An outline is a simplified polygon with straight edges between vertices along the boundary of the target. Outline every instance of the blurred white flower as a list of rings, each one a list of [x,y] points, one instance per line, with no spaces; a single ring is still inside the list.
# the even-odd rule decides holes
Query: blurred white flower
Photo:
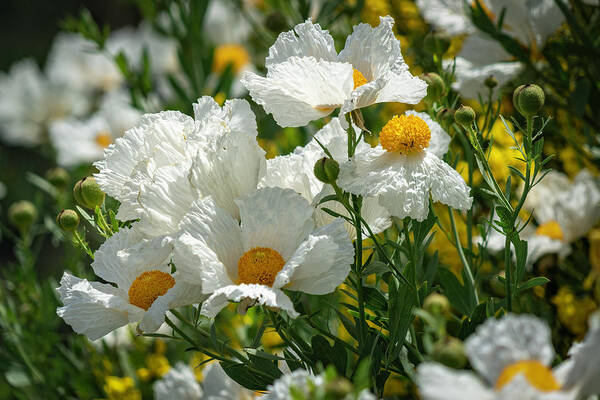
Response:
[[[328,294],[345,280],[353,260],[353,248],[344,228],[342,219],[337,219],[330,224],[316,229],[313,217],[314,209],[303,197],[289,189],[275,188],[262,188],[250,195],[239,198],[235,201],[239,210],[241,224],[226,211],[218,207],[210,197],[194,203],[192,209],[181,224],[182,235],[177,239],[174,261],[183,277],[191,283],[202,284],[204,293],[211,296],[203,303],[201,311],[203,315],[214,318],[229,301],[238,302],[242,311],[256,303],[284,310],[292,317],[298,316],[291,301],[281,289],[305,292],[311,294]]]
[[[510,314],[500,319],[490,319],[478,327],[476,332],[465,341],[466,353],[475,372],[454,370],[433,362],[422,363],[417,369],[417,380],[420,394],[424,400],[480,400],[485,399],[496,400],[520,399],[525,400],[561,400],[574,399],[600,393],[599,364],[597,354],[600,349],[600,332],[599,315],[593,315],[590,321],[590,329],[583,343],[573,347],[570,352],[571,357],[554,368],[550,369],[551,364],[555,357],[550,330],[544,321],[532,316]]]
[[[281,33],[266,58],[267,76],[263,78],[251,72],[245,73],[242,81],[255,102],[263,106],[266,112],[271,114],[280,126],[303,126],[314,120],[328,115],[341,106],[341,114],[376,103],[385,102],[397,102],[416,104],[426,95],[427,84],[411,74],[401,54],[400,43],[395,37],[392,28],[394,21],[390,16],[382,17],[379,26],[374,28],[364,23],[355,26],[353,32],[347,39],[344,49],[337,54],[331,34],[310,20],[296,26],[293,31]]]
[[[469,195],[470,189],[459,174],[440,158],[448,150],[449,138],[446,132],[425,113],[408,112],[403,115],[392,118],[383,128],[379,137],[380,145],[357,154],[351,159],[340,165],[339,186],[348,192],[364,196],[377,198],[380,205],[386,208],[392,216],[403,218],[408,216],[420,221],[424,220],[428,215],[430,194],[434,202],[438,201],[459,210],[466,210],[471,207],[472,199]]]
[[[170,259],[173,247],[170,239],[164,236],[148,239],[135,228],[123,228],[104,242],[96,252],[91,268],[97,276],[117,286],[78,278],[65,272],[61,280],[61,286],[57,289],[64,306],[57,308],[57,314],[78,333],[86,335],[91,340],[99,339],[114,330],[133,322],[140,322],[138,328],[144,332],[153,332],[160,328],[164,320],[165,313],[172,308],[201,302],[204,297],[200,287],[181,281],[178,273],[171,274]]]
[[[153,383],[154,400],[199,400],[204,398],[202,389],[196,379],[192,369],[184,363],[179,362],[166,374],[159,380]]]
[[[80,116],[89,109],[89,100],[80,92],[50,81],[43,75],[36,63],[32,60],[27,59],[15,63],[11,68],[9,73],[0,73],[0,138],[9,144],[25,146],[32,146],[45,142],[47,125],[53,120],[70,116]]]
[[[207,364],[202,371],[203,375],[203,379],[202,386],[205,400],[252,400],[260,397],[260,396],[242,386],[229,377],[218,362],[214,362]]]

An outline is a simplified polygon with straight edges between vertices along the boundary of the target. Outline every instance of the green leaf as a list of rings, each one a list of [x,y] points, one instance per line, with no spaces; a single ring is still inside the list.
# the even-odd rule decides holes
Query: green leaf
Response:
[[[265,374],[259,373],[248,368],[247,368],[245,364],[229,361],[222,361],[220,364],[226,374],[236,382],[248,389],[256,391],[264,391],[269,384],[276,378],[272,378]]]
[[[536,286],[540,286],[546,284],[551,281],[548,278],[544,277],[536,277],[528,280],[518,287],[518,291],[524,291],[532,288]]]
[[[457,308],[462,313],[466,315],[471,315],[472,307],[469,300],[470,296],[465,287],[461,284],[456,276],[448,269],[444,267],[440,267],[438,270],[438,278],[441,284],[445,294],[448,298],[453,306]]]

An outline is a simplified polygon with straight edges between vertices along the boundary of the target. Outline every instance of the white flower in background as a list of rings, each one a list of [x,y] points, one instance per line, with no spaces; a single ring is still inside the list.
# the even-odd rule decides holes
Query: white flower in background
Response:
[[[232,170],[230,162],[259,162],[256,157],[250,158],[250,154],[233,154],[236,150],[256,152],[252,145],[257,134],[255,118],[248,103],[243,100],[227,101],[222,109],[211,98],[207,96],[200,99],[194,106],[195,120],[181,113],[171,111],[145,115],[138,126],[132,129],[106,149],[104,159],[95,164],[99,171],[94,177],[105,192],[121,202],[117,217],[121,220],[140,219],[139,229],[150,235],[158,235],[177,231],[179,223],[194,200],[212,194],[226,205],[229,196],[236,196],[241,193],[236,188],[256,189],[258,176],[253,184],[248,180],[251,169],[249,165]],[[227,152],[219,145],[232,145]],[[217,181],[217,177],[223,177],[223,181]]]
[[[164,236],[147,240],[135,227],[130,229],[124,228],[105,241],[96,252],[94,260],[91,266],[97,276],[114,285],[80,279],[65,272],[61,280],[61,286],[57,289],[64,306],[57,308],[57,314],[78,333],[86,335],[91,340],[99,339],[114,330],[133,322],[140,322],[138,328],[145,332],[154,332],[163,324],[165,314],[169,309],[200,302],[204,298],[199,287],[180,281],[178,273],[171,274],[170,258],[173,247],[170,239]]]
[[[55,38],[48,56],[46,67],[46,73],[50,81],[63,83],[65,86],[88,92],[93,89],[108,92],[118,88],[123,84],[124,79],[117,66],[107,53],[100,51],[95,43],[82,37],[78,34],[59,33]]]
[[[202,304],[201,314],[213,318],[229,301],[240,302],[242,309],[255,303],[284,310],[292,317],[298,316],[291,301],[281,289],[285,289],[313,294],[329,294],[345,280],[353,260],[353,248],[344,228],[342,219],[337,219],[330,224],[316,229],[313,217],[314,209],[303,197],[289,189],[275,188],[262,188],[250,195],[237,199],[241,224],[226,211],[218,207],[211,197],[196,202],[181,224],[182,235],[177,239],[174,261],[180,274],[191,283],[202,284],[204,293],[211,296]]]
[[[203,399],[203,392],[199,384],[196,380],[193,370],[185,364],[180,362],[159,380],[153,383],[154,400],[198,400]]]
[[[315,206],[326,196],[334,194],[333,187],[318,180],[314,175],[314,166],[317,161],[326,155],[317,140],[327,148],[335,160],[341,163],[347,160],[347,133],[342,127],[338,118],[334,118],[315,134],[313,139],[306,146],[296,148],[293,153],[267,160],[267,172],[260,185],[264,187],[282,187],[292,189],[300,194]],[[380,206],[376,198],[363,198],[362,216],[375,234],[382,232],[392,224],[389,213],[384,207]],[[345,216],[349,216],[347,210],[340,204],[336,202],[326,202],[316,208],[315,219],[319,227],[334,221],[334,217],[322,210],[323,206]],[[362,140],[356,147],[356,153],[361,153],[369,150],[370,146]],[[352,224],[345,222],[345,226],[351,238],[356,238],[356,230]]]
[[[209,364],[202,370],[203,378],[202,386],[205,400],[252,400],[260,397],[253,392],[245,388],[229,377],[218,362],[213,362]]]
[[[420,221],[424,220],[428,215],[430,194],[433,201],[445,204],[459,210],[466,210],[471,207],[472,199],[469,195],[470,189],[459,174],[440,158],[447,151],[450,139],[446,132],[426,114],[409,111],[403,115],[393,117],[383,128],[379,137],[380,145],[357,154],[350,160],[340,165],[339,186],[348,192],[364,196],[377,198],[380,205],[386,208],[392,216],[403,218],[408,216]]]
[[[11,68],[9,73],[0,73],[0,138],[6,143],[23,146],[32,146],[45,142],[47,125],[53,120],[72,115],[78,116],[86,112],[89,106],[89,100],[79,92],[47,80],[33,60],[27,59],[15,63]]]
[[[464,42],[456,60],[456,81],[452,87],[467,98],[475,98],[479,92],[485,96],[488,89],[482,85],[485,78],[492,75],[499,81],[499,88],[523,70],[523,65],[515,60],[497,41],[480,31],[472,24],[468,4],[460,0],[417,1],[417,3],[425,19],[435,27],[451,35],[470,34]],[[504,32],[535,52],[541,49],[549,36],[556,32],[564,20],[564,16],[553,0],[486,0],[481,2],[484,9],[495,24],[505,8],[502,28]],[[445,63],[447,68],[453,64],[450,60]]]
[[[490,319],[477,328],[476,332],[465,341],[466,353],[475,372],[463,371],[448,368],[437,363],[425,362],[417,368],[417,381],[421,397],[425,400],[507,400],[511,399],[534,400],[561,400],[574,399],[600,393],[600,369],[597,355],[600,348],[600,326],[599,315],[591,316],[590,329],[583,343],[574,345],[569,352],[571,357],[551,370],[550,367],[555,355],[551,340],[551,332],[545,322],[533,316],[509,314],[501,319]]]
[[[399,42],[392,32],[393,18],[383,16],[378,27],[373,28],[368,24],[355,25],[353,32],[346,40],[345,48],[337,55],[332,35],[310,20],[296,26],[293,31],[281,33],[266,58],[267,77],[261,77],[253,73],[246,73],[242,80],[255,102],[263,106],[266,112],[271,114],[280,126],[303,126],[314,120],[328,115],[337,108],[342,107],[341,114],[379,102],[397,102],[416,104],[426,95],[427,84],[411,74],[402,56]]]
[[[218,1],[211,1],[207,8],[202,27],[205,35],[212,44],[219,45],[232,44],[234,43],[239,44],[247,42],[252,31],[252,28],[237,5],[228,2]],[[222,28],[227,26],[227,30]]]
[[[108,94],[103,100],[99,111],[85,120],[70,118],[55,120],[49,127],[49,135],[52,143],[57,153],[57,161],[60,166],[71,167],[100,160],[106,148],[117,138],[123,135],[125,131],[131,128],[141,120],[141,112],[128,104],[121,96],[114,94]]]

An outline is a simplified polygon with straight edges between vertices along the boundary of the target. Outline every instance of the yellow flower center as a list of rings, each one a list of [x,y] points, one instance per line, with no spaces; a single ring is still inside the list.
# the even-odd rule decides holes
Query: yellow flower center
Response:
[[[109,146],[112,142],[112,138],[109,132],[104,131],[98,133],[95,138],[95,142],[101,147],[105,148]]]
[[[557,221],[552,220],[539,226],[536,230],[536,234],[546,236],[552,239],[558,240],[562,240],[564,238],[563,233],[560,226]]]
[[[217,47],[214,52],[213,59],[213,64],[212,68],[214,72],[219,73],[224,72],[228,65],[232,64],[232,72],[235,74],[239,73],[250,61],[250,56],[246,49],[240,45],[236,44],[226,44]]]
[[[382,129],[380,136],[380,144],[386,150],[392,152],[398,152],[404,154],[410,154],[419,153],[429,145],[431,136],[431,132],[426,122],[418,116],[412,115],[402,115],[400,116],[395,116],[390,120],[386,124]]]
[[[155,300],[160,296],[164,295],[171,288],[175,285],[175,280],[170,274],[156,270],[151,270],[143,273],[136,278],[131,285],[128,292],[129,300],[131,304],[139,307],[148,310]]]
[[[506,367],[502,372],[498,378],[495,385],[495,389],[499,391],[513,379],[517,374],[522,374],[531,386],[543,392],[555,391],[560,389],[560,385],[556,380],[550,369],[549,369],[540,362],[536,360],[527,360],[517,362]]]
[[[353,73],[354,89],[355,89],[367,83],[368,81],[360,71],[356,69],[353,69]]]
[[[252,284],[260,284],[268,286],[272,286],[275,280],[277,274],[283,267],[285,262],[279,252],[270,248],[260,247],[256,247],[244,253],[238,262],[238,277],[239,283]]]

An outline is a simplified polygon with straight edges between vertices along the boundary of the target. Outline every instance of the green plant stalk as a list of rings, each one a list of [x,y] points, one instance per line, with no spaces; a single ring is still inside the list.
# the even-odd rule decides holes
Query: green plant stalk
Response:
[[[448,205],[448,210],[450,218],[453,233],[454,237],[455,245],[467,276],[468,280],[468,285],[472,292],[475,304],[479,303],[478,293],[477,292],[475,280],[469,264],[465,256],[460,240],[459,234],[456,225],[454,217],[452,208]]]

